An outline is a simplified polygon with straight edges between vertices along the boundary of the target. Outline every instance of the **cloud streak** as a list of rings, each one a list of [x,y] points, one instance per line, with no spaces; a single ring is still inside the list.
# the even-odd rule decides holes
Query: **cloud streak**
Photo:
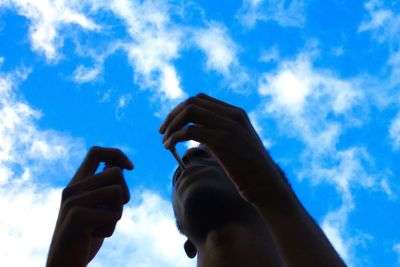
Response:
[[[0,5],[14,9],[22,16],[26,17],[31,23],[29,27],[30,35],[30,39],[33,50],[44,54],[47,60],[51,61],[55,61],[59,60],[59,55],[57,50],[63,45],[63,39],[59,33],[61,29],[69,25],[75,25],[85,31],[98,31],[102,28],[82,13],[84,6],[78,1],[68,1],[64,0],[52,1],[48,0],[42,1],[10,0],[0,2]]]
[[[242,6],[239,11],[237,15],[238,20],[245,26],[249,28],[253,28],[258,22],[267,21],[273,21],[281,26],[286,27],[303,27],[305,23],[305,4],[303,0],[292,0],[288,1],[280,0],[243,0]]]
[[[263,121],[264,117],[271,118],[277,122],[282,133],[301,142],[303,149],[298,160],[302,167],[297,171],[300,179],[311,179],[313,185],[324,183],[334,186],[342,203],[336,210],[329,211],[322,221],[321,226],[340,254],[348,264],[352,264],[355,258],[354,253],[357,237],[351,236],[348,230],[347,216],[354,210],[353,189],[357,187],[375,190],[383,190],[378,176],[369,172],[374,164],[374,160],[369,154],[366,147],[361,146],[339,147],[340,141],[348,129],[361,126],[364,122],[361,114],[363,110],[367,109],[364,92],[360,89],[362,82],[358,77],[348,80],[337,77],[333,72],[326,69],[318,69],[313,66],[313,60],[317,55],[310,51],[299,54],[294,60],[282,60],[275,71],[262,75],[259,81],[259,93],[264,99],[261,109],[256,112],[258,121]]]
[[[36,123],[40,118],[40,112],[30,107],[28,103],[21,101],[18,95],[18,85],[30,74],[28,69],[22,68],[11,73],[0,73],[0,211],[2,215],[0,219],[0,256],[3,265],[11,267],[28,266],[36,267],[44,266],[58,211],[61,195],[61,188],[50,186],[50,177],[71,176],[74,170],[71,165],[77,166],[77,159],[80,159],[86,150],[83,141],[66,135],[50,129],[40,129]],[[99,256],[90,266],[106,266],[115,265],[117,260],[119,266],[183,266],[195,266],[195,262],[188,259],[185,255],[182,247],[184,239],[177,231],[171,206],[169,202],[156,193],[145,190],[131,194],[137,197],[125,209],[123,217],[118,226],[115,234],[111,239],[107,240]],[[122,96],[119,102],[122,109],[128,100],[129,96]]]

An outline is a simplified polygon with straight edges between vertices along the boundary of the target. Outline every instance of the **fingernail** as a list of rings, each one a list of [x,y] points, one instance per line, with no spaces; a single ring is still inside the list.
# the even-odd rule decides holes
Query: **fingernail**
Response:
[[[129,162],[129,166],[130,165],[128,169],[129,170],[133,170],[134,168],[134,164],[131,162]]]
[[[167,139],[168,135],[168,134],[164,134],[163,137],[162,142],[163,140],[163,144],[168,138]]]
[[[162,134],[164,132],[165,128],[165,123],[162,123],[159,129],[159,132]]]
[[[171,140],[169,138],[168,140],[164,140],[163,143],[164,147],[167,149],[169,149]]]

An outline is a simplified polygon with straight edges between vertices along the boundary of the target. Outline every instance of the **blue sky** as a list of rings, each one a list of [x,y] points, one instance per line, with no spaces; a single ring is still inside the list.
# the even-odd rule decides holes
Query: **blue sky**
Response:
[[[95,145],[119,147],[135,162],[136,169],[125,175],[133,196],[117,229],[91,266],[195,266],[195,262],[186,258],[182,246],[184,238],[176,232],[170,202],[170,177],[177,163],[163,147],[157,130],[164,117],[172,107],[190,95],[203,92],[244,108],[249,114],[270,153],[286,172],[296,192],[308,210],[321,226],[341,255],[350,266],[400,266],[399,204],[400,90],[400,4],[396,1],[369,0],[365,1],[330,0],[326,1],[276,0],[210,1],[123,0],[51,1],[0,0],[0,210],[3,215],[0,221],[0,257],[7,266],[43,266],[57,213],[61,190],[69,180],[90,146]],[[177,148],[181,154],[189,144],[180,144]]]

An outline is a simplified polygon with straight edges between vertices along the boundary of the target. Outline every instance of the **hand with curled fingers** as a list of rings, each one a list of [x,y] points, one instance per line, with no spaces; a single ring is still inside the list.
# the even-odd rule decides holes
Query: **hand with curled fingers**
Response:
[[[105,238],[111,236],[119,219],[122,215],[123,205],[127,203],[130,198],[129,191],[122,172],[123,169],[132,170],[134,166],[129,159],[118,149],[110,148],[92,147],[88,153],[82,164],[68,185],[63,191],[60,209],[49,252],[46,266],[51,267],[55,266],[60,267],[66,266],[71,267],[80,267],[86,266],[94,257],[100,249]],[[101,162],[106,163],[106,167],[102,172],[95,174],[98,167]]]
[[[260,138],[253,127],[246,112],[242,109],[216,99],[204,94],[199,94],[186,100],[173,109],[162,124],[159,130],[163,137],[164,146],[168,149],[173,148],[177,142],[192,140],[205,144],[217,158],[244,199],[254,204],[269,191],[273,188],[285,188],[285,184],[277,167],[266,150]]]

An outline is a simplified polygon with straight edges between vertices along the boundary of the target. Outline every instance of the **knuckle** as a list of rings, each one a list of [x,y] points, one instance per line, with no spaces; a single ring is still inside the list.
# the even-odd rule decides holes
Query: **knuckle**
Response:
[[[124,176],[123,175],[121,168],[117,167],[111,167],[109,170],[109,174],[113,177],[119,179],[120,179]]]
[[[87,155],[89,156],[87,157],[92,157],[96,156],[98,152],[101,148],[102,147],[96,146],[92,146],[89,150]]]
[[[195,105],[193,104],[188,104],[186,108],[185,109],[185,116],[189,116],[193,115],[193,114],[195,111]]]
[[[123,193],[124,195],[122,187],[119,185],[113,185],[111,186],[110,187],[110,192],[111,196],[119,202],[122,202],[123,200]]]
[[[225,129],[227,130],[223,132],[227,135],[231,135],[229,134],[236,132],[237,128],[237,122],[235,121],[229,121],[225,123],[225,125],[224,129]]]
[[[197,94],[196,97],[205,97],[206,95],[207,94],[201,92]]]
[[[62,191],[62,202],[64,202],[68,199],[73,195],[73,191],[74,191],[72,187],[70,186],[65,188]]]
[[[247,114],[245,110],[241,108],[237,108],[236,110],[231,113],[231,117],[236,121],[240,122],[244,121],[247,117]]]
[[[115,230],[116,224],[115,222],[114,224],[110,225],[107,227],[105,227],[103,234],[104,237],[111,237],[113,234]]]
[[[80,209],[81,210],[79,207],[74,207],[72,208],[71,208],[68,214],[68,218],[69,217],[71,221],[76,221],[81,215]]]
[[[197,100],[196,96],[191,96],[193,97],[189,97],[186,102],[187,105],[196,103],[197,101],[195,100]]]
[[[73,209],[74,203],[75,203],[74,198],[71,198],[71,197],[67,199],[63,202],[62,207],[62,209],[66,212],[67,212]]]
[[[73,207],[75,208],[70,209],[67,214],[65,218],[66,223],[69,224],[78,224],[82,219],[82,215],[81,208],[77,207]]]
[[[221,144],[225,142],[229,139],[230,135],[230,131],[221,131],[223,132],[219,132],[216,137],[216,142],[217,144]]]
[[[123,153],[121,149],[117,148],[112,148],[112,151],[114,151],[114,153],[118,154],[122,154]]]

